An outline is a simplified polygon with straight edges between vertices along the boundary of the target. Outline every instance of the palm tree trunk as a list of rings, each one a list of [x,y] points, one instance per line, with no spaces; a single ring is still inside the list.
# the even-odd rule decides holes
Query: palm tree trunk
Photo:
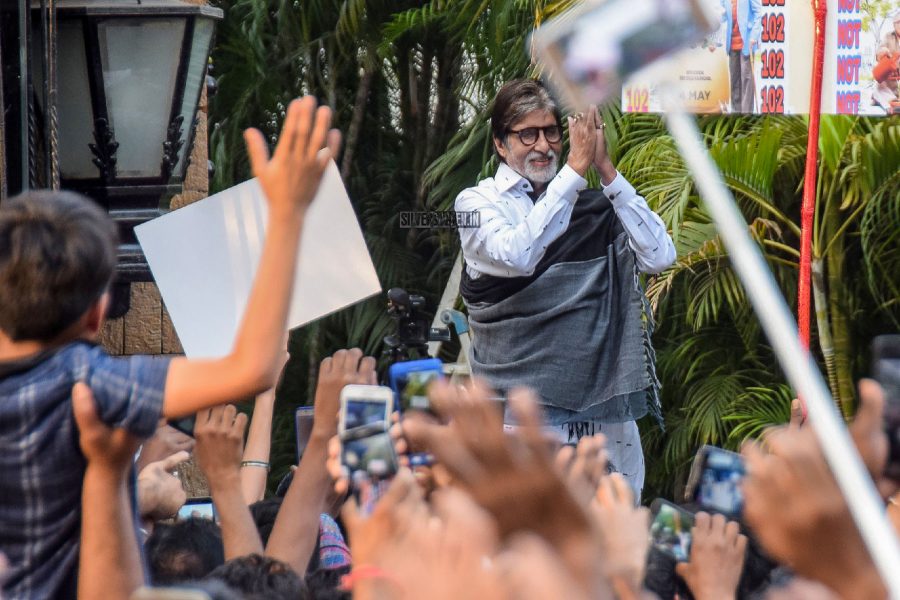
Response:
[[[830,324],[828,318],[828,303],[825,285],[824,262],[820,257],[814,257],[811,262],[812,288],[819,344],[824,359],[829,387],[835,402],[840,406],[837,377],[834,356],[834,347]]]
[[[348,128],[344,148],[344,152],[341,164],[341,177],[345,182],[349,176],[363,121],[366,112],[369,93],[376,69],[376,64],[370,53],[375,51],[369,47],[366,54],[364,71],[358,85],[351,121]]]
[[[854,414],[855,396],[852,374],[850,366],[852,351],[851,339],[846,311],[847,301],[847,294],[843,271],[844,253],[845,245],[841,236],[832,245],[826,257],[827,265],[829,308],[831,319],[835,374],[837,381],[837,393],[835,397],[845,417],[850,418]],[[833,223],[838,223],[838,219],[829,219]]]

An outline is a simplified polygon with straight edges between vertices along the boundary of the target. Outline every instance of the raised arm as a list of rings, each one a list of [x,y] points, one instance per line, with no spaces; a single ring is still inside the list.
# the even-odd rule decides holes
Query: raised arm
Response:
[[[246,503],[250,505],[264,498],[266,484],[269,468],[273,415],[276,396],[276,385],[273,386],[256,397],[246,442],[244,448],[240,474],[242,493]],[[287,352],[283,350],[280,362],[279,373],[283,370],[289,356]],[[285,338],[283,349],[287,342]]]
[[[658,274],[675,262],[676,254],[675,247],[661,218],[651,210],[645,200],[614,166],[608,154],[605,138],[604,125],[601,120],[596,132],[597,140],[595,148],[594,165],[600,176],[604,194],[610,201],[621,223],[629,238],[629,244],[635,254],[636,264],[641,272]]]
[[[231,352],[225,358],[210,360],[173,359],[168,372],[162,412],[168,418],[185,416],[206,408],[252,396],[270,387],[275,380],[297,263],[297,251],[306,212],[317,191],[322,175],[338,149],[340,138],[338,131],[330,131],[331,109],[317,106],[314,98],[306,97],[291,103],[277,147],[270,160],[262,133],[252,128],[244,133],[253,173],[259,182],[268,205],[268,224],[263,250],[251,293]]]
[[[228,405],[198,412],[194,433],[196,438],[195,455],[199,466],[208,480],[211,496],[219,518],[226,561],[250,554],[261,554],[262,543],[256,526],[241,490],[240,468],[247,417],[242,413],[238,413],[234,406]]]
[[[135,532],[134,521],[127,484],[134,454],[141,440],[122,429],[111,429],[100,421],[90,388],[79,382],[73,389],[73,410],[79,430],[79,444],[87,462],[82,493],[81,539],[79,562],[78,598],[128,598],[143,582],[144,576]]]
[[[340,393],[344,386],[352,383],[365,384],[376,384],[375,358],[364,357],[359,349],[339,351],[323,361],[320,367],[315,399],[314,425],[309,441],[277,517],[266,548],[266,555],[288,563],[300,576],[304,575],[319,534],[319,520],[331,492],[333,481],[326,467],[328,440],[336,435]]]

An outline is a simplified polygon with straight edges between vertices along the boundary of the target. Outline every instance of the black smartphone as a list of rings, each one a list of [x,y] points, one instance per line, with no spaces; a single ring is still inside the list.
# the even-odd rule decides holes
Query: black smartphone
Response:
[[[872,341],[872,377],[879,382],[883,389],[885,398],[884,420],[884,426],[889,442],[889,457],[888,464],[885,470],[885,475],[893,480],[900,481],[900,335],[880,335]]]
[[[720,513],[731,518],[741,518],[744,501],[741,484],[746,471],[743,458],[740,454],[712,446],[705,445],[699,450],[694,460],[686,489],[686,499],[695,502],[705,511]]]
[[[314,407],[310,406],[303,406],[297,408],[295,412],[296,455],[298,464],[302,456],[311,434],[314,422]]]
[[[661,498],[656,498],[651,505],[651,511],[653,518],[650,528],[651,543],[659,550],[674,558],[678,562],[689,562],[692,529],[694,525],[694,514],[680,507]]]
[[[217,514],[214,503],[210,497],[195,497],[188,499],[184,505],[178,510],[177,520],[185,520],[191,518],[204,518],[217,521]]]
[[[177,430],[191,437],[194,437],[194,430],[196,415],[190,415],[190,416],[179,419],[168,420],[168,424]]]

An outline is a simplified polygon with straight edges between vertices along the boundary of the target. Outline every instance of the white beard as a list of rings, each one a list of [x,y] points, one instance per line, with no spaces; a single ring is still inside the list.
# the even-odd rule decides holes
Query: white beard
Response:
[[[548,150],[546,154],[535,151],[530,152],[526,157],[520,169],[514,169],[531,182],[538,184],[544,184],[549,182],[556,176],[558,169],[558,158],[556,153],[552,150]],[[544,167],[533,166],[532,160],[541,159],[549,156],[551,163]]]

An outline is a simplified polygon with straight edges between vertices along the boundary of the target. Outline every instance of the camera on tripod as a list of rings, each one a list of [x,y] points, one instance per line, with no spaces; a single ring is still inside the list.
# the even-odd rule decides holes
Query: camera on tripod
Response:
[[[428,343],[433,341],[448,342],[452,340],[450,329],[446,327],[430,327],[431,316],[424,312],[425,306],[425,300],[422,296],[408,293],[400,288],[392,288],[387,291],[388,301],[388,314],[396,323],[396,333],[384,337],[384,342],[388,348],[384,352],[389,355],[391,363],[407,361],[417,358],[428,358]]]

